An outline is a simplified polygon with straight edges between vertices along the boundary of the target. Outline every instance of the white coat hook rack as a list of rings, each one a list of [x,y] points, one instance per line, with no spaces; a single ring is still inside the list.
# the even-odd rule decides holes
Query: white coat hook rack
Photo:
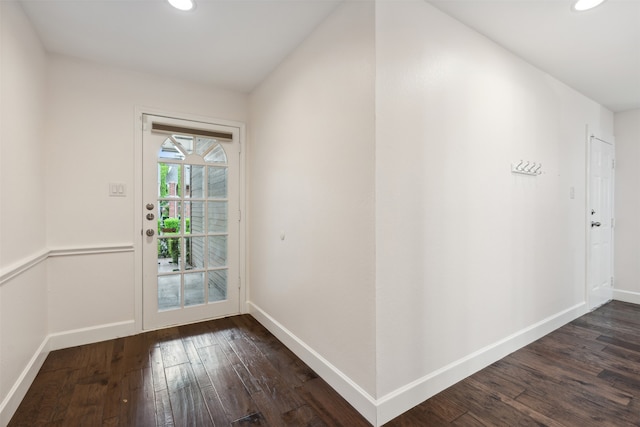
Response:
[[[514,173],[535,176],[542,175],[542,164],[540,163],[528,161],[521,160],[517,163],[513,163],[511,171]]]

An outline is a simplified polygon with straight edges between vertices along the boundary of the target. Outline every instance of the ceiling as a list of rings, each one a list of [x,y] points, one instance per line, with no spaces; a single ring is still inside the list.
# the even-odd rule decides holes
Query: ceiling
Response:
[[[571,8],[573,1],[566,0],[429,0],[433,5],[503,46],[517,55],[615,112],[640,108],[640,0],[609,0],[594,9],[584,12],[574,12]]]
[[[190,12],[183,12],[173,9],[165,0],[21,0],[24,10],[38,33],[46,49],[51,52],[82,58],[97,62],[215,85],[242,92],[250,92],[267,75],[327,17],[340,2],[335,0],[196,0],[196,9]]]
[[[164,0],[21,0],[25,10],[48,51],[117,66],[221,86],[243,92],[250,92],[321,22],[328,16],[341,0],[199,0],[193,12],[174,11]],[[610,0],[593,10],[581,13],[572,12],[570,0],[428,0],[431,4],[488,37],[527,61],[616,112],[640,107],[640,0]]]

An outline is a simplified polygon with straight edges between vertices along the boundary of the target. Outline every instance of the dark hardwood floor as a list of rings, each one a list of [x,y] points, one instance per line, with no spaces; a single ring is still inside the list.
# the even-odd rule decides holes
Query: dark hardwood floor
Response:
[[[235,426],[252,425],[275,426],[368,426],[367,422],[320,378],[250,316],[237,316],[214,321],[178,327],[54,352],[50,354],[24,400],[11,421],[10,426]],[[612,302],[580,318],[458,383],[390,422],[385,426],[640,426],[640,306],[618,302]]]
[[[440,393],[387,424],[388,427],[411,426],[578,426],[582,427],[593,426],[640,426],[640,306],[614,301],[570,323],[484,369]]]
[[[20,406],[10,422],[9,426],[83,426],[173,426],[177,427],[226,426],[371,426],[368,422],[307,366],[249,315],[243,315],[202,323],[171,328],[89,345],[60,350],[50,353]]]

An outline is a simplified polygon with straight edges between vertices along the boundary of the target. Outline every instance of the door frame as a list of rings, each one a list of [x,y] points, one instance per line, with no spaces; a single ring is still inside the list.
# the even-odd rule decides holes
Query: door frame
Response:
[[[586,173],[585,178],[586,182],[585,213],[585,236],[586,240],[585,255],[585,300],[587,312],[594,310],[598,307],[592,307],[592,298],[590,290],[591,284],[591,210],[591,159],[592,155],[591,144],[592,138],[611,145],[613,149],[613,156],[614,166],[612,172],[611,187],[612,185],[612,194],[611,217],[613,221],[611,229],[611,274],[613,279],[615,276],[615,186],[615,136],[593,131],[587,125],[585,138],[586,144]],[[613,297],[615,282],[615,278],[611,285]]]
[[[133,232],[134,252],[134,317],[136,334],[147,330],[143,329],[143,258],[142,254],[144,237],[144,226],[141,211],[144,205],[143,196],[143,175],[142,171],[143,157],[143,114],[200,122],[209,123],[238,128],[240,148],[239,159],[239,193],[240,201],[239,262],[240,283],[239,298],[239,313],[247,313],[248,275],[246,257],[247,216],[246,211],[246,125],[242,122],[228,120],[196,115],[173,112],[150,107],[136,106],[134,116],[134,228]]]

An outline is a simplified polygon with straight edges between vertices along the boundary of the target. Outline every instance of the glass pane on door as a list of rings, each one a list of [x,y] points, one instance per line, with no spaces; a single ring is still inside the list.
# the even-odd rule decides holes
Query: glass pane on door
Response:
[[[179,274],[171,274],[173,275],[159,276],[158,279],[158,308],[160,311],[180,308],[181,304],[181,278]]]
[[[227,159],[224,149],[213,140],[172,134],[163,144],[158,160],[158,306],[160,310],[171,310],[225,300],[227,296],[227,261],[228,211],[227,191],[228,187],[228,167],[220,162]],[[203,165],[184,162],[184,157],[176,154],[170,163],[163,160],[168,149],[173,153],[186,153],[192,156],[208,153],[202,159]]]
[[[225,300],[227,296],[227,269],[223,269],[219,270],[211,270],[208,272],[209,278],[208,287],[209,285],[209,302],[213,302],[218,301]]]
[[[227,167],[208,167],[208,197],[212,199],[223,199],[227,197]]]
[[[204,272],[200,272],[198,273],[193,273],[185,274],[184,278],[185,284],[185,306],[190,306],[195,305],[204,304],[205,301]]]
[[[226,201],[209,201],[208,204],[208,221],[207,221],[209,233],[226,233],[227,229],[228,205]]]
[[[149,115],[144,115],[147,126],[143,127],[143,202],[142,206],[143,282],[143,320],[145,329],[197,321],[237,313],[240,307],[239,266],[240,225],[239,221],[239,140],[240,130],[234,127]],[[213,135],[219,131],[232,137],[221,140],[215,137],[203,136],[196,131],[192,134],[182,129],[206,130]]]

